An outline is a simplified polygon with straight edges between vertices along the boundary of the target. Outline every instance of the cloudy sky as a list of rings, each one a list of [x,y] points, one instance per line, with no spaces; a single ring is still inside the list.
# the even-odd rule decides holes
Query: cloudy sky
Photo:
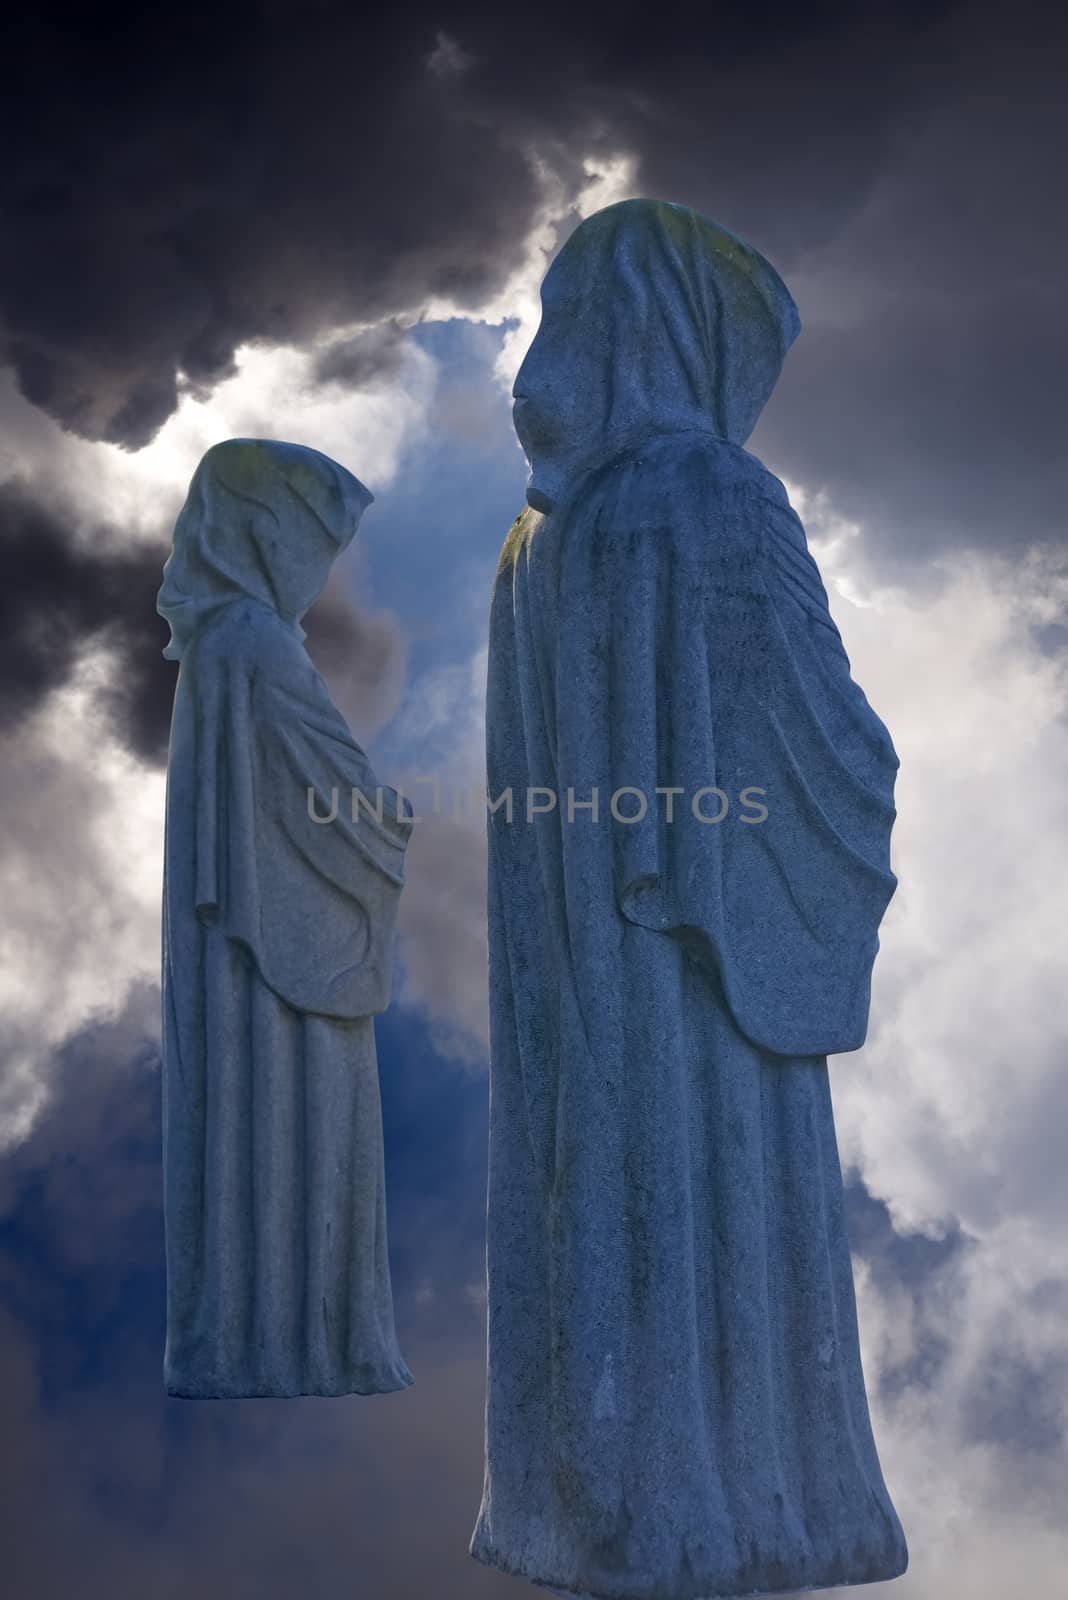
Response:
[[[1065,538],[1063,128],[1057,93],[1068,31],[1050,6],[929,3],[610,8],[414,6],[368,16],[331,2],[60,8],[42,0],[5,23],[0,282],[0,731],[4,825],[0,837],[0,1391],[5,1589],[15,1599],[223,1596],[365,1593],[379,1600],[505,1600],[521,1586],[467,1557],[481,1486],[486,1055],[483,821],[463,799],[480,777],[488,587],[526,475],[510,424],[508,386],[537,321],[537,285],[556,247],[583,214],[639,193],[696,205],[768,254],[795,293],[805,328],[751,446],[786,483],[806,522],[857,677],[893,734],[902,760],[894,860],[901,885],[884,925],[868,1045],[831,1063],[869,1389],[883,1467],[911,1545],[899,1600],[1060,1600],[1068,1567],[1068,1216],[1065,905],[1068,895],[1068,545]],[[153,603],[174,517],[199,454],[220,437],[253,434],[311,443],[355,470],[378,498],[309,623],[310,647],[359,737],[392,781],[438,773],[448,811],[421,824],[410,850],[395,1005],[379,1026],[394,1287],[412,1390],[376,1399],[181,1403],[162,1395],[163,1271],[159,1144],[159,913],[165,756],[174,675]]]

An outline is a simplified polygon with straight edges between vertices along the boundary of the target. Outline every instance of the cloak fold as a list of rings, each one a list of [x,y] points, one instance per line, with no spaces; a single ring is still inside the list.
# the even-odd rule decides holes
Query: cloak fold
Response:
[[[242,600],[220,612],[195,649],[193,724],[196,730],[195,905],[198,917],[247,949],[263,981],[294,1010],[349,1020],[382,1012],[389,1004],[392,948],[411,813],[392,788],[381,787],[301,645],[296,631],[255,600]],[[337,816],[317,823],[309,813],[308,788],[318,817],[328,817],[336,796]],[[357,798],[357,821],[352,820],[352,795]]]
[[[849,663],[827,610],[826,595],[781,485],[741,448],[694,434],[663,437],[635,461],[608,469],[589,499],[583,528],[571,524],[561,563],[560,588],[590,596],[590,604],[570,612],[557,657],[563,665],[556,716],[561,767],[608,786],[602,807],[620,790],[613,830],[617,905],[632,923],[690,941],[717,969],[737,1024],[756,1045],[788,1057],[855,1051],[864,1043],[879,923],[897,883],[888,863],[897,757],[886,731],[849,674]],[[589,765],[600,727],[611,731],[606,770],[598,776]],[[584,847],[581,813],[563,829],[564,853]],[[656,788],[683,790],[670,800]]]

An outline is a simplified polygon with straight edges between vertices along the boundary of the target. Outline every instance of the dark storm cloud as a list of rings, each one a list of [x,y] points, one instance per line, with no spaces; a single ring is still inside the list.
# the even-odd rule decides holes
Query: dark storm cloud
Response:
[[[102,708],[132,751],[151,762],[165,758],[176,669],[160,655],[169,633],[154,607],[168,544],[125,546],[116,543],[113,530],[97,530],[92,536],[74,541],[71,521],[60,508],[27,484],[12,480],[0,485],[0,727],[11,727],[67,679],[88,643],[108,650],[116,666],[100,692]]]
[[[348,339],[335,342],[324,349],[315,364],[315,377],[321,383],[335,383],[347,388],[359,389],[396,376],[401,365],[403,343],[408,330],[397,318],[391,318]]]
[[[538,194],[526,153],[535,152],[577,186],[584,154],[624,150],[643,157],[646,186],[676,198],[704,201],[781,251],[829,237],[866,191],[896,125],[912,114],[910,67],[940,6],[810,7],[733,7],[653,20],[646,7],[540,7],[535,14],[409,5],[370,25],[359,10],[334,3],[295,7],[270,3],[194,9],[103,8],[78,21],[45,5],[19,12],[7,40],[19,69],[5,96],[7,147],[22,154],[5,165],[0,194],[15,250],[7,252],[0,282],[9,350],[25,394],[73,430],[135,446],[148,440],[176,404],[178,377],[202,389],[230,371],[235,344],[248,339],[301,340],[322,327],[417,309],[434,292],[475,304],[517,260]]]
[[[4,85],[5,147],[21,156],[5,162],[0,187],[5,228],[19,240],[0,268],[0,293],[10,355],[25,395],[75,432],[136,447],[150,439],[176,405],[179,380],[203,390],[231,371],[235,344],[254,338],[293,342],[345,321],[378,319],[442,292],[475,302],[519,256],[537,187],[521,151],[462,104],[462,76],[429,70],[436,35],[431,20],[405,7],[388,24],[341,5],[106,8],[78,17],[44,8],[21,13],[8,40],[9,60],[19,62],[18,81]]]
[[[811,487],[828,487],[838,510],[871,526],[884,564],[941,553],[965,542],[1014,553],[1033,541],[1064,541],[1066,492],[1064,371],[1068,362],[1068,321],[1064,313],[1063,261],[1068,248],[1066,209],[1055,201],[1056,171],[1068,132],[1060,79],[1067,33],[1026,6],[1004,37],[942,29],[913,71],[923,115],[902,118],[887,159],[864,204],[827,248],[799,261],[810,326],[789,358],[766,433],[781,466]]]
[[[680,15],[641,7],[539,6],[535,12],[414,4],[374,18],[335,2],[296,7],[267,1],[219,8],[96,8],[80,21],[48,5],[20,10],[8,27],[9,72],[2,115],[7,140],[0,199],[9,245],[0,268],[0,319],[23,392],[71,430],[137,447],[173,410],[182,384],[204,392],[229,371],[241,340],[299,340],[345,322],[416,316],[433,293],[476,305],[516,262],[539,196],[530,154],[578,191],[583,156],[628,153],[637,159],[640,190],[695,205],[751,239],[799,282],[806,329],[756,443],[784,471],[831,494],[903,551],[970,541],[1008,547],[1057,533],[1061,524],[1060,377],[1068,352],[1060,306],[1065,227],[1055,196],[1064,133],[1056,68],[1066,28],[1058,10],[1025,0],[1010,12],[985,3],[730,6]],[[324,355],[321,379],[355,384],[381,374],[393,351],[388,325]]]

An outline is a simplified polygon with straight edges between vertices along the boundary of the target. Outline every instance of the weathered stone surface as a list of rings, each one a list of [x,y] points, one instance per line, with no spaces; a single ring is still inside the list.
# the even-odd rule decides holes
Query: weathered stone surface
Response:
[[[314,450],[271,441],[231,440],[209,450],[198,468],[178,523],[157,606],[173,630],[166,654],[180,661],[169,756],[164,891],[163,980],[164,1175],[168,1298],[164,1375],[169,1394],[192,1397],[368,1393],[406,1388],[413,1380],[396,1343],[387,1251],[381,1114],[373,1018],[389,1001],[393,932],[410,823],[393,790],[382,789],[380,822],[377,779],[303,649],[300,622],[373,497],[351,474]],[[367,801],[351,821],[353,793]]]
[[[866,1401],[826,1056],[863,1043],[879,922],[896,883],[888,859],[897,758],[887,731],[855,683],[816,568],[782,485],[743,447],[800,325],[779,275],[753,251],[692,211],[632,200],[588,218],[563,247],[544,282],[542,324],[516,379],[516,427],[531,464],[527,506],[505,542],[492,601],[487,718],[489,795],[514,797],[490,814],[491,1115],[488,1208],[488,1388],[485,1491],[470,1550],[477,1559],[568,1596],[615,1600],[688,1600],[859,1583],[896,1576],[907,1566],[906,1543],[880,1469]]]

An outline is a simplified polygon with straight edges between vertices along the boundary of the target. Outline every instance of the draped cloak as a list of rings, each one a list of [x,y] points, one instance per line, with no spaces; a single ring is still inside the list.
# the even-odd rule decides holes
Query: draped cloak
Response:
[[[796,328],[792,303],[772,268],[705,219],[653,202],[628,202],[588,219],[556,260],[543,291],[544,325],[563,302],[586,368],[581,377],[625,416],[583,455],[579,439],[567,472],[531,452],[531,486],[552,485],[514,524],[502,552],[491,607],[487,710],[491,1055],[487,1256],[488,1352],[485,1483],[470,1550],[477,1559],[566,1595],[611,1600],[689,1600],[883,1580],[905,1570],[907,1546],[880,1470],[865,1394],[826,1055],[863,1044],[880,919],[896,884],[888,860],[897,759],[888,733],[855,682],[802,528],[782,485],[742,446]],[[536,392],[537,339],[515,385]],[[628,388],[626,352],[641,361],[641,382]],[[600,344],[583,346],[585,319],[599,321]]]
[[[387,1249],[382,1129],[373,1019],[389,1002],[393,934],[410,823],[393,790],[380,785],[303,648],[300,621],[371,497],[356,479],[318,452],[272,442],[239,440],[215,447],[201,462],[179,521],[158,604],[173,630],[166,654],[180,661],[169,753],[164,879],[163,986],[164,1183],[168,1290],[165,1383],[171,1395],[218,1396],[368,1393],[405,1388],[413,1381],[396,1342]]]

